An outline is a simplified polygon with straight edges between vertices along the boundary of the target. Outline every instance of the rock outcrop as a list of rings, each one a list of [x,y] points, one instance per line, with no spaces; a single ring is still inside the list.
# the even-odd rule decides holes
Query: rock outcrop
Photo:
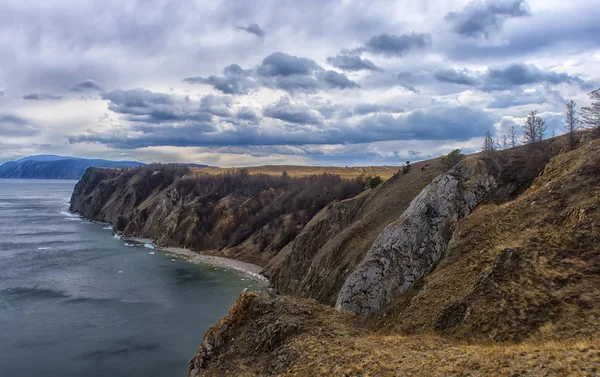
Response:
[[[359,317],[364,318],[376,312],[396,296],[410,288],[414,282],[433,269],[450,241],[456,222],[467,215],[480,203],[493,193],[498,186],[498,179],[485,161],[477,158],[470,158],[460,163],[448,172],[434,179],[414,200],[398,220],[386,228],[377,239],[363,261],[347,279],[342,288],[337,299],[336,308],[354,313]]]
[[[285,247],[266,267],[266,273],[278,293],[314,299],[322,303],[333,306],[340,290],[347,277],[363,259],[378,235],[406,209],[414,198],[436,177],[447,169],[441,158],[415,163],[407,173],[399,172],[375,189],[366,191],[355,197],[329,205],[314,217],[302,230],[295,240]]]

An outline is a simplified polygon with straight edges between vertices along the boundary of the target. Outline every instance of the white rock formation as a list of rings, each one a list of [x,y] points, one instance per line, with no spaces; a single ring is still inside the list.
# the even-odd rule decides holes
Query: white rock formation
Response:
[[[369,316],[391,301],[395,297],[409,288],[415,281],[431,271],[446,249],[457,221],[466,216],[498,187],[497,179],[489,171],[484,161],[476,158],[471,158],[460,163],[447,173],[436,178],[412,201],[410,205],[397,221],[387,226],[378,237],[364,259],[348,277],[339,293],[336,306],[339,310],[351,312],[362,318]]]

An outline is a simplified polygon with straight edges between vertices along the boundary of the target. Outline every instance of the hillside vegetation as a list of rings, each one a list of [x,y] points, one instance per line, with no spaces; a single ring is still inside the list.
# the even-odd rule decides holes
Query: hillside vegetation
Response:
[[[468,215],[458,220],[454,226],[447,247],[431,270],[388,304],[364,321],[311,300],[283,296],[271,297],[242,294],[228,316],[211,328],[190,364],[190,376],[243,375],[287,375],[294,376],[343,375],[348,376],[411,375],[594,376],[600,372],[600,235],[600,140],[585,142],[577,150],[569,151],[561,139],[554,139],[541,146],[527,146],[495,154],[493,163],[485,160],[490,156],[470,156],[490,164],[499,183],[496,189]]]

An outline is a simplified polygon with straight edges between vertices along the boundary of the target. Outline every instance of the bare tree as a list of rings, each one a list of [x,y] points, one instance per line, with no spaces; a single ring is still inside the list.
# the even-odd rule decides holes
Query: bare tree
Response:
[[[496,146],[493,138],[489,130],[487,130],[485,135],[484,144],[483,142],[482,150],[487,154],[496,150]]]
[[[565,129],[569,136],[569,141],[571,149],[575,147],[576,141],[576,137],[575,133],[579,130],[580,126],[579,116],[578,116],[575,108],[576,102],[570,99],[566,104],[566,110]]]
[[[537,111],[531,111],[527,116],[525,123],[522,127],[523,135],[523,140],[525,144],[531,144],[542,141],[544,137],[547,130],[547,125],[543,118],[537,115]]]
[[[506,134],[504,134],[503,137],[501,147],[503,149],[507,149],[508,147],[508,139]]]
[[[518,143],[517,138],[517,128],[514,126],[516,125],[512,125],[509,130],[510,143],[511,147],[512,148],[516,147]]]
[[[600,88],[588,93],[588,95],[591,101],[591,105],[586,107],[582,107],[580,112],[581,114],[582,123],[588,128],[592,128],[596,134],[600,136]]]
[[[547,129],[547,127],[546,123],[544,119],[540,117],[536,117],[536,131],[537,135],[536,140],[538,142],[542,142],[542,141],[545,137]]]

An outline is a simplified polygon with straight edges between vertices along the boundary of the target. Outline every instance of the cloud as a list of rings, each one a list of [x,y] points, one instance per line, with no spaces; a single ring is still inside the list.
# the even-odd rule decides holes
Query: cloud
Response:
[[[205,78],[203,77],[189,77],[182,80],[190,84],[205,84],[213,86],[216,89],[226,94],[247,94],[249,90],[257,87],[258,85],[255,79],[251,77],[251,71],[242,69],[238,64],[232,64],[225,67],[222,72],[224,76],[220,77],[212,75]]]
[[[550,71],[544,71],[533,65],[518,63],[502,67],[493,67],[488,69],[484,79],[482,90],[487,91],[506,90],[526,85],[544,83],[555,85],[561,84],[578,85],[586,87],[590,84],[578,77],[570,75],[566,73],[557,73]]]
[[[337,68],[347,71],[358,71],[362,70],[377,71],[382,71],[382,69],[378,67],[371,61],[365,58],[361,58],[360,56],[343,51],[343,52],[335,56],[327,57],[327,63]]]
[[[385,34],[375,35],[370,38],[362,49],[371,53],[394,57],[400,57],[412,50],[417,49],[421,49],[430,46],[432,42],[432,38],[430,34],[416,33],[412,33],[399,36],[391,34]]]
[[[301,104],[294,104],[286,97],[266,109],[263,115],[285,122],[284,125],[269,123],[260,125],[239,123],[234,127],[227,127],[217,123],[199,123],[145,124],[135,125],[128,130],[89,132],[69,137],[70,143],[101,143],[117,148],[129,149],[153,146],[261,146],[284,145],[290,146],[357,143],[399,140],[465,140],[482,135],[484,130],[493,127],[496,118],[488,112],[464,106],[423,108],[401,113],[375,113],[342,120],[322,120],[317,112]]]
[[[23,118],[14,115],[8,114],[0,114],[0,135],[3,137],[23,137],[32,136],[38,134],[40,131],[30,126],[28,121]]]
[[[259,116],[250,108],[246,106],[240,108],[236,114],[236,118],[243,120],[258,124],[260,120]]]
[[[23,99],[28,100],[59,100],[63,97],[47,94],[41,93],[39,94],[35,93],[31,93],[23,96]]]
[[[103,89],[101,85],[96,81],[91,79],[87,79],[85,80],[80,82],[76,84],[72,87],[71,91],[79,92],[94,91],[102,91]]]
[[[245,70],[236,64],[229,65],[223,71],[223,77],[211,76],[206,78],[200,77],[188,77],[183,80],[191,84],[201,83],[211,85],[217,90],[227,94],[248,94],[251,89],[262,87],[285,90],[289,93],[302,92],[313,93],[321,90],[359,88],[359,84],[349,79],[346,75],[330,70],[325,70],[312,59],[294,56],[280,52],[275,52],[265,57],[261,63],[253,69]]]
[[[395,105],[391,105],[371,103],[364,103],[356,106],[354,108],[353,114],[360,115],[364,115],[376,113],[401,113],[405,111],[402,107]]]
[[[397,79],[401,84],[401,86],[407,90],[416,94],[420,94],[420,90],[415,87],[412,83],[415,81],[415,77],[412,73],[404,71],[405,72],[400,72],[397,77]]]
[[[324,73],[322,80],[329,88],[345,89],[348,88],[359,88],[360,86],[359,84],[349,79],[346,75],[330,70],[329,70]]]
[[[319,65],[311,59],[293,56],[280,52],[276,52],[265,57],[260,65],[255,69],[260,76],[271,77],[281,76],[286,77],[298,75],[301,76],[307,76],[320,69]]]
[[[211,121],[214,115],[218,115],[226,105],[222,100],[212,98],[200,103],[194,102],[187,97],[153,92],[143,89],[133,89],[129,90],[115,90],[102,93],[102,99],[110,101],[108,109],[114,112],[123,115],[126,121],[156,124],[188,121],[205,123]]]
[[[253,34],[257,36],[262,38],[265,35],[264,30],[261,29],[259,25],[255,24],[251,24],[246,27],[241,27],[241,26],[237,28],[238,30],[245,31],[251,34]]]
[[[474,86],[479,82],[477,77],[473,75],[467,70],[458,70],[449,68],[451,69],[440,69],[436,70],[434,76],[438,81],[448,83],[452,83],[461,85]]]
[[[526,0],[489,0],[484,2],[476,0],[469,3],[461,12],[449,12],[444,19],[453,24],[453,31],[465,37],[488,37],[491,32],[500,30],[505,21],[510,18],[529,16]]]
[[[322,124],[322,120],[320,117],[318,112],[304,105],[293,104],[288,97],[284,97],[274,104],[266,108],[263,112],[263,116],[281,120],[287,122],[299,124],[306,124],[317,125]]]

